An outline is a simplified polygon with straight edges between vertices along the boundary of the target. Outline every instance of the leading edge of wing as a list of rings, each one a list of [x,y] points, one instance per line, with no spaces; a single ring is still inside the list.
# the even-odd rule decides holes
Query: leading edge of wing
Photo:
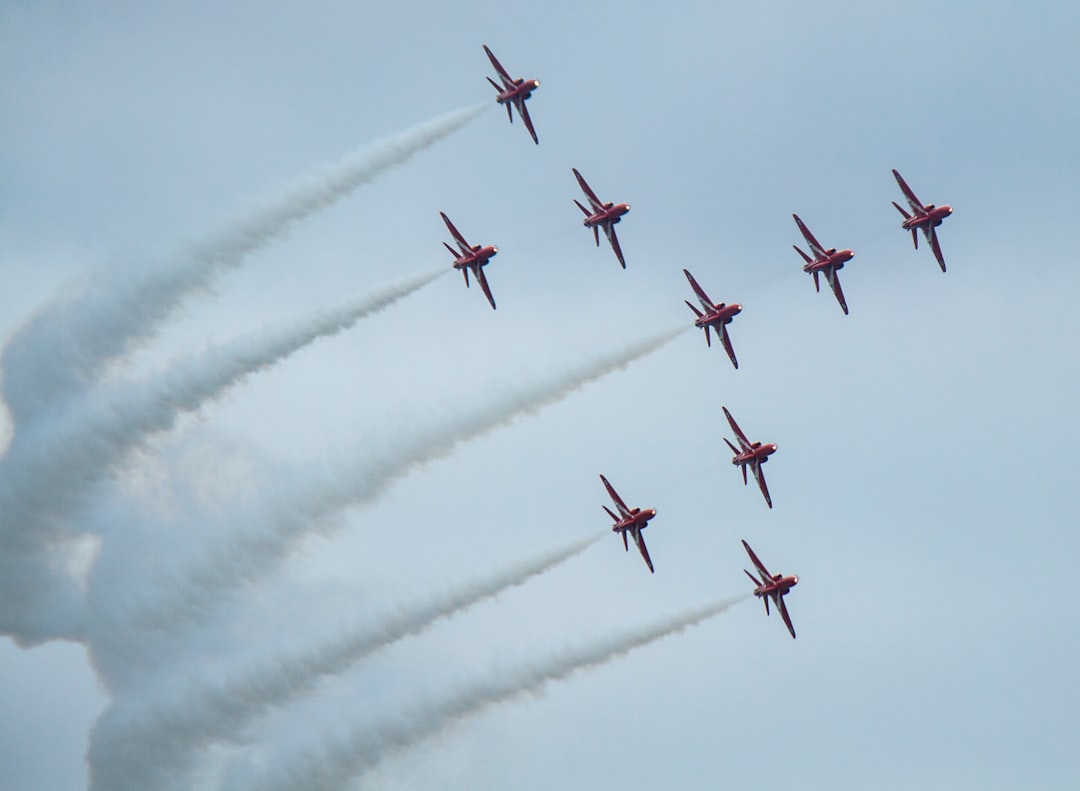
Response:
[[[635,530],[634,531],[634,538],[639,550],[651,573],[654,573],[654,567],[650,557],[642,534],[640,528]]]
[[[793,639],[797,637],[783,597],[782,595],[777,595],[777,605],[783,620],[789,631]]]
[[[905,196],[908,200],[913,210],[917,210],[917,213],[925,213],[925,209],[923,204],[916,196],[903,178],[896,169],[892,169],[892,173]]]
[[[501,64],[493,53],[484,43],[483,48],[489,59],[492,65],[507,84],[508,88],[513,86],[513,80],[505,69]]]
[[[514,100],[515,107],[517,107],[520,115],[535,144],[538,144],[538,137],[530,117],[526,104],[525,99],[518,97]]]
[[[816,257],[823,257],[825,254],[823,248],[797,214],[793,213],[793,217],[806,242]]]
[[[445,213],[440,211],[440,214],[449,231],[452,235],[460,244],[465,246],[466,251],[471,250],[471,247],[462,235],[457,229]]]
[[[746,436],[736,422],[731,414],[725,406],[722,406],[722,410],[726,417],[732,430],[740,441],[740,445],[745,449],[750,447],[750,443]]]
[[[479,282],[483,292],[493,309],[496,309],[496,305],[485,274],[483,268],[478,265],[475,271],[476,277]]]
[[[602,203],[590,187],[576,168],[571,168],[581,188],[589,200],[594,212],[602,211],[603,207]]]
[[[610,483],[603,474],[599,475],[609,495],[620,511],[621,516],[625,517],[630,515],[630,510],[626,505]]]
[[[714,310],[714,304],[698,283],[689,270],[684,268],[683,271],[696,295],[704,308],[710,312]]]
[[[762,575],[763,581],[767,581],[772,579],[772,576],[754,552],[747,542],[743,539],[741,541],[753,564],[760,575]]]
[[[603,227],[606,236],[622,268],[626,270],[626,264],[614,227],[611,223],[605,223]]]

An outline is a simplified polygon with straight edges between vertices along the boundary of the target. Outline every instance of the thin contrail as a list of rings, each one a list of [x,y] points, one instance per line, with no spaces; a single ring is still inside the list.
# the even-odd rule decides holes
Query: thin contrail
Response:
[[[405,637],[419,633],[438,622],[546,572],[576,556],[609,534],[605,531],[516,564],[492,576],[459,587],[373,627],[356,628],[328,642],[293,656],[278,657],[251,668],[236,678],[183,693],[169,692],[170,705],[135,704],[139,709],[131,715],[107,715],[94,727],[88,756],[92,780],[91,789],[155,788],[164,782],[183,785],[202,749],[214,743],[239,740],[248,726],[266,713],[310,693],[320,679],[342,673],[366,656]]]
[[[25,323],[0,354],[3,394],[17,428],[27,419],[80,390],[96,378],[103,365],[153,333],[187,296],[206,289],[217,276],[237,266],[245,257],[285,235],[297,223],[340,200],[359,187],[465,126],[490,105],[486,103],[455,111],[366,145],[328,166],[299,179],[234,221],[207,241],[192,247],[167,264],[150,267],[146,265],[99,273],[79,289],[53,301]]]
[[[304,536],[324,528],[328,517],[346,508],[374,503],[398,480],[449,454],[461,444],[493,432],[562,400],[594,381],[660,349],[688,329],[686,324],[589,360],[538,383],[506,391],[500,397],[404,441],[388,454],[370,459],[367,453],[327,480],[315,484],[300,483],[268,504],[255,530],[230,536],[225,546],[215,548],[202,565],[184,575],[150,607],[132,615],[135,628],[170,630],[185,622],[202,617],[227,592],[271,572]]]
[[[414,292],[451,270],[442,268],[399,281],[300,320],[291,327],[255,333],[182,360],[142,383],[124,382],[109,391],[92,393],[49,421],[35,424],[29,432],[15,438],[0,462],[0,550],[20,553],[20,564],[35,556],[35,549],[71,531],[70,520],[85,507],[87,497],[98,483],[116,469],[151,433],[170,429],[181,414],[198,409],[257,371],[268,368],[320,338],[339,333]],[[15,633],[26,625],[9,610],[15,606],[24,617],[32,589],[37,600],[44,595],[41,584],[31,589],[25,575],[0,577],[0,633]],[[44,578],[53,586],[56,575]]]
[[[387,758],[446,730],[463,720],[481,713],[492,706],[541,691],[551,682],[564,679],[576,672],[601,666],[638,648],[648,645],[722,613],[734,605],[748,599],[748,594],[704,605],[646,627],[600,641],[520,668],[502,676],[488,677],[458,691],[445,699],[416,709],[380,726],[353,728],[343,741],[270,768],[259,780],[247,787],[264,791],[321,791],[325,789],[340,789]]]

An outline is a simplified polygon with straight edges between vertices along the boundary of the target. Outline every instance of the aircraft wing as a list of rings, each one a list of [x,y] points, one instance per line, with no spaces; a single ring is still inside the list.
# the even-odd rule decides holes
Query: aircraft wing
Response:
[[[627,267],[613,226],[610,222],[603,225],[605,234],[615,253],[617,258],[623,269]]]
[[[826,256],[824,249],[806,226],[796,214],[792,214],[793,217],[806,242],[816,258],[822,258]]]
[[[738,364],[734,350],[725,324],[721,323],[717,328],[719,332],[722,344],[735,368],[738,369]]]
[[[739,443],[743,450],[747,450],[751,448],[751,444],[730,413],[725,406],[721,406],[732,430],[736,435]]]
[[[946,272],[946,267],[937,235],[936,230],[932,225],[927,225],[924,230],[932,249],[936,259],[942,271]]]
[[[755,460],[752,464],[752,471],[766,502],[769,508],[773,508],[770,495],[768,491],[765,479],[760,461]]]
[[[491,63],[503,81],[506,88],[514,87],[514,82],[507,72],[489,48],[485,45],[482,46],[487,55]]]
[[[654,573],[654,568],[642,535],[640,528],[635,528],[633,531],[634,538],[639,550],[651,573]]]
[[[712,312],[714,309],[714,303],[713,303],[688,270],[684,268],[683,271],[693,289],[698,297],[699,301],[706,312]]]
[[[826,279],[832,289],[837,300],[842,308],[845,315],[849,313],[837,274],[834,268],[830,267],[824,270]]]
[[[482,266],[478,265],[475,268],[475,274],[483,292],[488,300],[492,308],[496,308],[495,302],[490,289]]]
[[[587,197],[594,213],[602,211],[604,207],[602,203],[592,190],[576,168],[571,168],[581,188]]]
[[[772,575],[771,575],[746,541],[742,539],[742,543],[752,562],[764,582],[772,579]]]
[[[514,104],[518,111],[526,127],[535,143],[538,144],[538,138],[529,115],[526,104],[524,99],[520,97],[514,97]]]
[[[609,495],[619,510],[621,516],[624,517],[630,516],[630,510],[623,501],[622,499],[614,489],[605,476],[601,474],[600,477]]]
[[[912,211],[917,215],[922,215],[926,213],[924,206],[915,195],[897,170],[893,169],[892,172],[898,184],[905,196]]]
[[[776,599],[777,609],[779,609],[781,616],[793,639],[797,637],[791,621],[783,596],[777,595]]]
[[[444,212],[439,212],[448,229],[461,248],[463,252],[471,252],[472,248],[456,228]]]

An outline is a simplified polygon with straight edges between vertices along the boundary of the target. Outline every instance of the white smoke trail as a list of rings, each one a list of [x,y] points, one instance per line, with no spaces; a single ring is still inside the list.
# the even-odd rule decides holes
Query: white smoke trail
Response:
[[[205,288],[220,274],[236,266],[249,254],[284,236],[296,224],[466,125],[490,105],[486,103],[450,113],[374,142],[297,181],[242,216],[213,237],[163,266],[149,268],[143,263],[134,268],[98,274],[80,289],[48,304],[19,330],[0,355],[3,394],[18,430],[23,423],[59,400],[78,392],[99,373],[100,367],[152,333],[186,297]]]
[[[190,772],[200,750],[216,742],[239,740],[247,726],[274,707],[280,707],[310,692],[321,678],[342,673],[371,653],[405,637],[419,633],[438,622],[546,572],[576,556],[609,534],[608,530],[512,566],[488,578],[459,587],[373,627],[358,628],[292,657],[277,657],[248,670],[239,677],[181,693],[169,692],[169,705],[153,705],[140,699],[133,714],[113,709],[95,726],[88,755],[91,774],[91,790],[149,789],[174,785],[187,788]]]
[[[688,329],[687,324],[594,358],[539,383],[506,391],[501,397],[400,443],[389,455],[375,458],[361,457],[326,480],[312,484],[303,481],[268,504],[255,530],[232,536],[226,546],[216,548],[202,565],[177,580],[152,606],[133,615],[133,626],[142,629],[174,629],[179,624],[201,617],[229,591],[271,572],[301,538],[320,529],[328,516],[346,508],[375,502],[398,480],[436,460],[449,455],[458,445],[491,433],[562,400],[588,384],[626,366],[668,344]]]
[[[18,555],[19,566],[30,561],[39,548],[70,532],[69,519],[85,507],[85,500],[96,484],[113,471],[150,433],[170,429],[180,414],[197,409],[253,373],[269,367],[320,338],[336,334],[418,290],[450,270],[443,268],[402,280],[309,317],[288,328],[257,333],[178,362],[138,387],[128,381],[109,391],[92,393],[49,422],[34,424],[28,432],[16,437],[0,462],[0,549]],[[42,599],[47,592],[45,584],[34,586],[26,574],[0,576],[0,633],[21,633],[32,598]],[[52,587],[57,582],[55,574],[40,577]]]
[[[495,705],[541,691],[551,682],[564,679],[576,672],[601,666],[638,648],[648,645],[722,613],[734,605],[750,598],[748,594],[707,604],[634,631],[606,639],[521,668],[501,676],[486,677],[441,701],[414,710],[376,728],[355,728],[339,743],[328,745],[317,753],[302,755],[272,767],[256,782],[246,787],[263,791],[318,791],[341,788],[388,757],[414,746]]]

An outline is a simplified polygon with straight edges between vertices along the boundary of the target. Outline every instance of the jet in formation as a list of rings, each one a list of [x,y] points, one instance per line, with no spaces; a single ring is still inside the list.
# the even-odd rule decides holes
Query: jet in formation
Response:
[[[761,466],[768,461],[768,457],[776,452],[778,446],[774,443],[750,442],[725,406],[721,407],[732,429],[736,436],[739,447],[735,447],[726,437],[724,441],[735,454],[731,463],[741,467],[745,486],[748,480],[747,468],[752,471],[767,504],[772,509],[772,503]]]
[[[626,203],[615,204],[611,202],[601,202],[577,169],[573,168],[573,172],[590,205],[588,209],[575,199],[574,202],[585,216],[583,225],[593,230],[595,242],[599,247],[599,232],[602,228],[621,266],[625,269],[626,265],[614,227],[630,209],[630,205]]]
[[[520,117],[535,143],[539,142],[526,106],[526,101],[531,95],[532,91],[538,88],[540,84],[537,79],[525,80],[521,78],[511,78],[508,73],[488,47],[483,45],[485,51],[502,82],[501,86],[489,77],[487,79],[498,93],[497,102],[506,106],[508,117],[511,123],[513,119],[512,108],[516,108]]]
[[[605,506],[601,506],[604,510],[615,522],[612,528],[613,532],[621,533],[624,543],[624,549],[628,550],[628,534],[632,536],[650,572],[654,572],[654,568],[648,552],[641,532],[656,515],[656,509],[628,508],[624,502],[602,473],[600,477],[607,491],[618,511],[618,516]]]
[[[769,600],[772,599],[792,637],[796,638],[796,634],[783,598],[798,582],[798,577],[794,575],[784,576],[777,574],[770,574],[746,541],[742,540],[743,545],[760,577],[744,569],[744,573],[755,583],[754,596],[763,599],[767,616],[770,614]]]
[[[447,243],[442,242],[454,257],[453,267],[462,271],[467,288],[469,284],[469,271],[471,270],[479,283],[492,308],[495,309],[496,305],[483,270],[491,258],[498,252],[498,248],[493,245],[484,246],[476,245],[470,245],[456,228],[444,212],[439,212],[460,250],[456,250]]]
[[[933,204],[923,205],[896,169],[891,171],[906,198],[912,213],[910,214],[894,201],[892,203],[903,216],[902,228],[911,231],[914,247],[918,249],[918,230],[922,230],[931,247],[942,272],[946,272],[946,266],[935,229],[953,212],[950,205],[937,206]]]
[[[812,274],[815,289],[819,292],[819,274],[824,275],[845,315],[849,314],[848,309],[836,271],[844,267],[845,263],[853,258],[854,252],[849,249],[823,248],[796,213],[792,215],[814,257],[812,258],[797,246],[793,245],[794,249],[805,261],[803,271]]]
[[[683,268],[684,273],[697,296],[704,313],[688,301],[684,301],[697,317],[694,322],[695,326],[704,329],[707,345],[711,347],[710,327],[715,330],[734,367],[738,369],[738,364],[726,326],[732,322],[734,316],[741,312],[742,306],[737,303],[713,303],[688,270]]]

